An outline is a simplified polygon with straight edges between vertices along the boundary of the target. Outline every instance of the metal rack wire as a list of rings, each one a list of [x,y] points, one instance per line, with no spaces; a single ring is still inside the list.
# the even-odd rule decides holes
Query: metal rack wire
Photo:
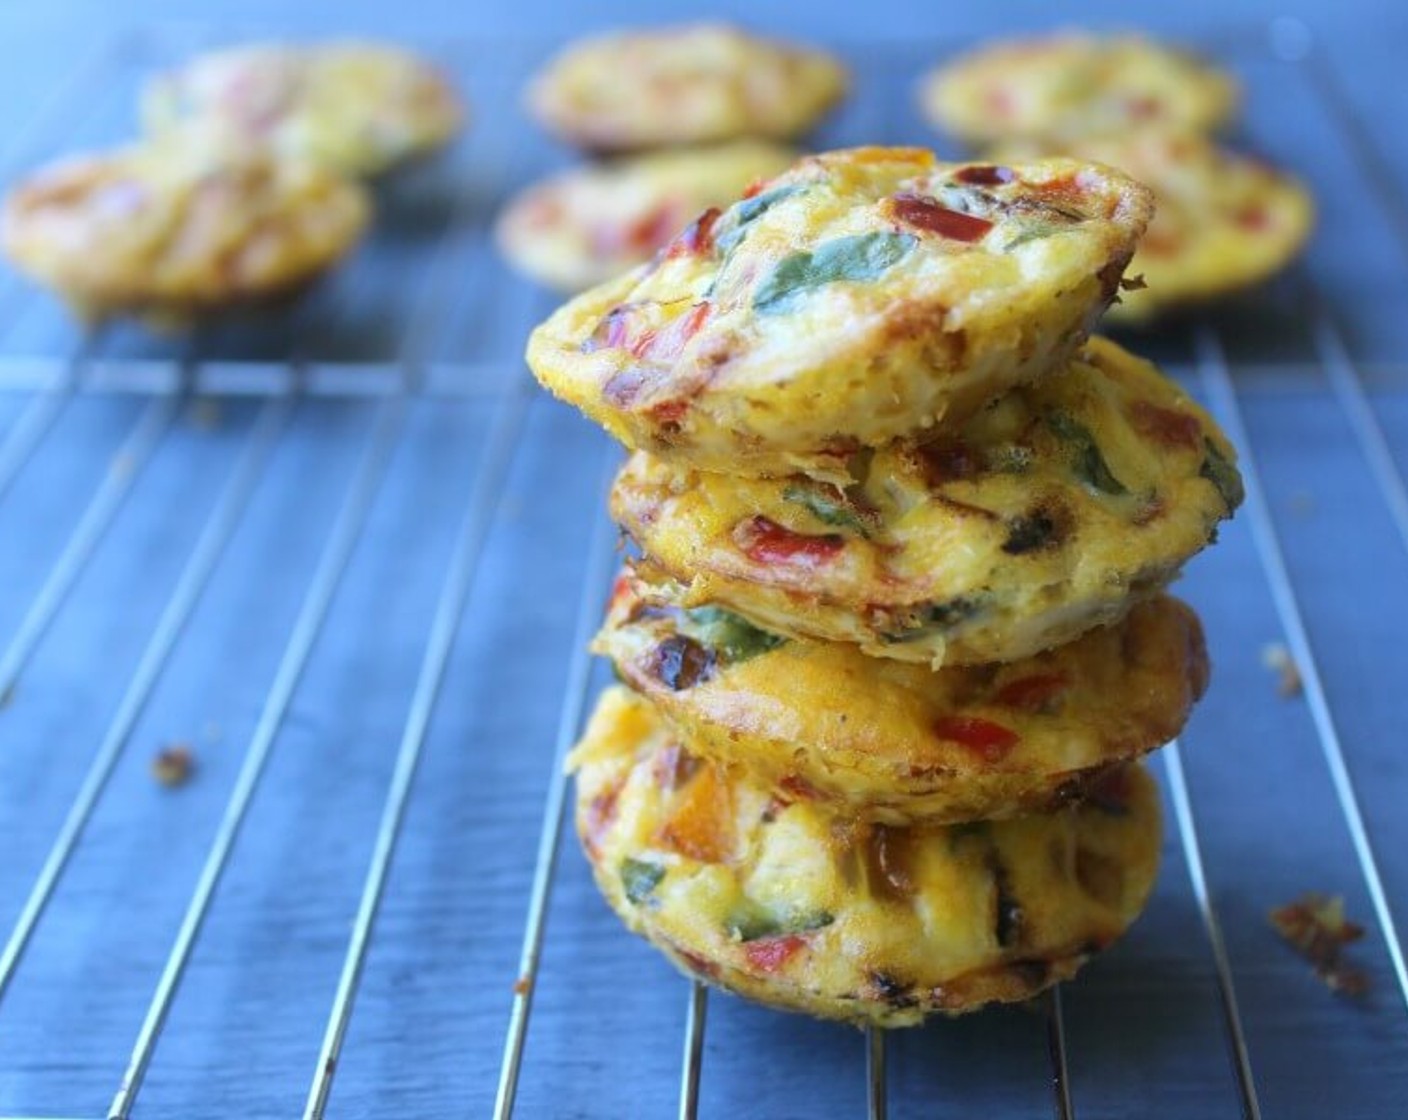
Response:
[[[107,335],[79,339],[40,298],[0,275],[0,325],[29,316],[22,339],[59,340],[35,359],[21,349],[0,353],[0,423],[0,533],[16,531],[6,499],[45,484],[36,460],[76,450],[63,419],[86,401],[108,414],[133,404],[137,411],[32,591],[0,591],[0,609],[15,600],[15,626],[1,633],[0,726],[26,728],[25,691],[62,624],[83,628],[74,600],[132,509],[151,505],[146,476],[195,401],[246,401],[254,410],[107,719],[33,875],[0,879],[0,901],[19,899],[0,957],[0,1033],[25,964],[56,932],[52,910],[146,731],[174,659],[206,639],[196,618],[266,487],[276,454],[292,433],[324,438],[306,411],[320,401],[347,407],[359,426],[353,466],[319,546],[193,880],[187,883],[107,1113],[112,1120],[146,1114],[139,1102],[198,948],[250,834],[250,822],[318,659],[352,567],[366,551],[396,547],[369,530],[396,459],[415,443],[407,419],[416,409],[470,405],[483,414],[469,469],[457,480],[435,470],[420,479],[459,512],[419,631],[397,621],[395,655],[415,663],[395,745],[383,744],[385,779],[365,811],[370,825],[315,1058],[303,1068],[305,1118],[337,1113],[334,1091],[376,946],[388,937],[382,910],[398,866],[398,843],[425,788],[420,776],[458,656],[494,657],[492,626],[466,630],[482,571],[501,567],[523,451],[570,421],[532,395],[515,355],[517,340],[543,302],[525,286],[504,282],[487,243],[485,220],[505,191],[553,157],[510,127],[512,98],[538,47],[441,46],[481,103],[484,135],[453,164],[392,187],[416,192],[499,156],[502,175],[485,189],[459,192],[439,216],[428,261],[393,248],[384,259],[375,248],[344,285],[274,325],[272,336],[225,332],[179,348]],[[1364,1086],[1358,1104],[1387,1104],[1408,1080],[1402,1013],[1408,1005],[1408,974],[1396,921],[1407,871],[1398,854],[1403,834],[1385,818],[1385,790],[1364,787],[1364,767],[1392,782],[1380,756],[1357,755],[1323,666],[1343,652],[1317,639],[1291,559],[1317,556],[1298,540],[1293,553],[1261,459],[1267,445],[1284,461],[1284,436],[1249,422],[1248,408],[1338,410],[1350,434],[1344,454],[1375,488],[1361,495],[1405,548],[1385,561],[1386,610],[1408,603],[1408,501],[1403,472],[1408,392],[1404,367],[1358,361],[1332,309],[1303,276],[1276,298],[1305,329],[1304,357],[1261,359],[1257,339],[1216,316],[1150,341],[1207,401],[1242,451],[1248,505],[1227,539],[1258,566],[1270,609],[1304,681],[1305,710],[1322,765],[1308,789],[1328,783],[1344,832],[1340,890],[1366,902],[1376,928],[1370,968],[1382,992],[1366,1012],[1331,1005],[1288,954],[1249,971],[1257,928],[1231,895],[1224,815],[1232,794],[1212,776],[1194,774],[1177,742],[1162,754],[1173,828],[1203,943],[1198,979],[1214,994],[1229,1076],[1198,1075],[1199,1115],[1234,1110],[1257,1119],[1270,1092],[1289,1115],[1276,1074],[1304,1056],[1267,1025],[1273,999],[1288,999],[1320,1029],[1342,1029],[1343,1016],[1364,1015],[1379,1087]],[[611,1034],[638,1041],[626,1000],[603,1011],[602,1039],[553,1025],[563,1001],[535,1007],[572,966],[545,967],[549,951],[582,938],[598,952],[579,912],[551,940],[568,790],[561,768],[598,678],[585,646],[598,621],[614,560],[615,532],[598,510],[616,452],[595,436],[569,470],[592,509],[555,496],[534,527],[566,519],[580,530],[574,589],[554,584],[549,605],[568,627],[563,644],[502,655],[565,667],[552,736],[531,759],[533,780],[547,779],[538,819],[504,819],[476,836],[537,853],[511,906],[522,920],[493,926],[498,940],[518,946],[513,983],[489,987],[483,1014],[503,1032],[476,1045],[476,1074],[494,1053],[497,1075],[472,1091],[495,1114],[612,1115]],[[94,88],[112,88],[191,44],[142,39],[115,45],[83,66],[15,137],[0,166],[13,169],[77,133]],[[1044,1109],[1068,1119],[1109,1070],[1081,1071],[1093,1012],[1144,1010],[1102,995],[1095,980],[1040,1002]],[[1274,59],[1258,36],[1229,38],[1230,53],[1276,66],[1318,103],[1362,168],[1383,216],[1408,247],[1404,206],[1325,61],[1279,30],[1297,57]],[[904,131],[905,82],[938,48],[874,48],[857,59],[862,95],[826,140],[843,142]],[[675,1088],[635,1087],[645,1113],[670,1097],[683,1118],[709,1111],[707,1067],[729,1043],[704,986],[684,985],[682,1058]],[[913,1106],[897,1082],[896,1053],[881,1031],[843,1044],[855,1066],[820,1070],[775,1051],[794,1089],[809,1068],[835,1086],[855,1076],[872,1119]],[[532,1027],[554,1032],[542,1055],[586,1047],[603,1101],[560,1096],[547,1106],[531,1052]],[[356,293],[388,271],[412,295],[395,304],[395,340],[346,358],[335,339],[370,304]],[[33,1086],[54,1086],[32,1041],[0,1047],[0,1112],[34,1111]],[[1207,615],[1240,609],[1241,589],[1193,577],[1193,598]],[[1223,710],[1190,729],[1189,760],[1238,734]],[[627,939],[616,931],[593,962],[615,977],[641,958],[609,959]],[[3,817],[20,795],[0,802],[0,839],[26,836],[24,820]],[[17,781],[50,763],[40,751],[0,772]],[[448,1089],[420,1112],[461,1112],[462,1096]],[[1292,727],[1299,709],[1258,710],[1271,725]],[[1130,1113],[1158,1111],[1147,1099],[1129,1101]],[[225,1115],[229,1102],[210,1100],[209,1115]],[[1249,1025],[1244,985],[1258,1014]],[[419,287],[402,282],[423,266]]]

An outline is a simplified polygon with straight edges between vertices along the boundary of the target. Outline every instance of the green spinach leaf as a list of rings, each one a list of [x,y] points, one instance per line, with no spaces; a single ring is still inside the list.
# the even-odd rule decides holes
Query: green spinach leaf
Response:
[[[838,238],[820,245],[814,251],[798,253],[783,259],[762,281],[754,295],[754,310],[761,314],[777,314],[789,311],[799,298],[814,289],[839,281],[863,281],[876,279],[908,254],[918,240],[913,235],[875,232]]]
[[[1058,437],[1070,446],[1073,453],[1073,468],[1078,477],[1089,487],[1105,494],[1118,495],[1128,493],[1127,488],[1110,470],[1092,434],[1087,427],[1067,414],[1059,411],[1047,415],[1047,424]]]
[[[786,501],[803,506],[815,517],[824,524],[853,531],[862,537],[868,537],[869,530],[859,513],[851,506],[844,496],[834,496],[819,488],[795,483],[785,487],[782,497]]]
[[[786,639],[754,626],[741,616],[720,607],[708,606],[686,610],[684,614],[701,643],[721,654],[727,663],[735,664],[767,652],[785,643]]]
[[[1226,503],[1229,514],[1241,504],[1244,496],[1243,482],[1237,469],[1220,451],[1213,442],[1205,437],[1204,441],[1206,456],[1199,474],[1212,483]]]
[[[638,905],[644,902],[653,892],[665,875],[665,867],[656,864],[627,858],[622,860],[619,871],[627,899],[632,903]]]

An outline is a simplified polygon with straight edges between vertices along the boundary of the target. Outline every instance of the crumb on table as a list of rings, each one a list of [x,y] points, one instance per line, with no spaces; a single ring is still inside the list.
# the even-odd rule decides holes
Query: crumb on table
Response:
[[[1272,910],[1268,916],[1272,925],[1285,940],[1312,964],[1317,975],[1333,991],[1358,996],[1368,992],[1368,977],[1362,970],[1341,960],[1344,946],[1363,937],[1364,927],[1346,919],[1342,897],[1308,892],[1293,902]]]
[[[1261,659],[1264,666],[1277,674],[1277,691],[1283,698],[1290,698],[1300,694],[1303,689],[1303,681],[1298,667],[1285,645],[1280,643],[1270,643],[1263,646]]]
[[[163,785],[174,788],[183,785],[191,779],[195,766],[195,756],[189,744],[182,742],[175,742],[162,746],[153,758],[151,765],[151,771],[154,778]]]

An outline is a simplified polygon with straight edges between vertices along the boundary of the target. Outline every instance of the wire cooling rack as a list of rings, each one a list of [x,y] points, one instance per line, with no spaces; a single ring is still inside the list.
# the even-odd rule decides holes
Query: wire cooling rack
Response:
[[[1047,1001],[886,1036],[774,1014],[688,984],[609,915],[565,829],[561,759],[603,677],[585,653],[615,560],[602,497],[617,451],[587,423],[531,389],[519,357],[523,335],[551,302],[502,268],[487,238],[492,215],[511,190],[566,159],[523,122],[516,96],[548,45],[427,43],[475,103],[473,132],[452,152],[381,186],[377,233],[353,263],[300,306],[166,341],[123,326],[81,337],[50,299],[0,271],[0,1101],[4,1117],[451,1116],[831,1116],[1374,1117],[1402,1115],[1408,1096],[1408,983],[1398,922],[1408,897],[1408,695],[1401,635],[1408,620],[1407,210],[1303,27],[1288,23],[1207,42],[1249,87],[1245,143],[1302,172],[1326,204],[1307,267],[1253,297],[1129,341],[1203,396],[1243,451],[1248,505],[1179,586],[1206,619],[1215,683],[1183,737],[1157,760],[1167,798],[1165,867],[1147,914],[1125,940]],[[5,178],[51,154],[125,136],[140,76],[206,43],[204,37],[147,34],[110,43],[30,108],[0,157]],[[816,140],[826,146],[877,140],[941,143],[914,115],[912,81],[951,46],[849,48],[857,93]],[[1360,1002],[1332,996],[1268,929],[1268,909],[1311,889],[1341,894],[1368,934],[1354,952],[1373,988]],[[151,758],[172,742],[193,751],[194,777],[174,790],[151,779]],[[1266,643],[1284,644],[1304,688],[1285,698],[1261,660]]]

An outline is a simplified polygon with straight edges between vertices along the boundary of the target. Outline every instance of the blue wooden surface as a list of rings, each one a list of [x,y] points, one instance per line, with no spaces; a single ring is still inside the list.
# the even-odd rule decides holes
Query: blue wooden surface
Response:
[[[0,1115],[99,1117],[114,1093],[349,482],[406,350],[444,391],[413,398],[177,995],[134,1115],[184,1118],[298,1115],[308,1090],[454,537],[507,392],[522,384],[521,337],[550,301],[502,269],[486,235],[504,193],[567,157],[522,123],[515,106],[523,75],[547,44],[438,46],[476,105],[476,128],[451,154],[384,187],[378,236],[306,305],[261,322],[221,327],[196,343],[200,361],[278,363],[294,351],[321,376],[357,364],[343,388],[300,402],[146,707],[0,1010]],[[482,1116],[493,1101],[588,552],[600,518],[607,440],[569,410],[535,396],[510,462],[449,660],[331,1097],[330,1116]],[[1205,618],[1215,664],[1214,684],[1183,739],[1182,756],[1210,892],[1226,943],[1262,1113],[1269,1117],[1393,1117],[1408,1102],[1408,1017],[1308,701],[1278,697],[1260,650],[1287,635],[1247,510],[1180,585]],[[1408,621],[1408,550],[1315,346],[1323,318],[1291,280],[1209,317],[1128,341],[1212,398],[1198,332],[1226,346],[1250,449],[1395,917],[1408,906],[1403,628]],[[263,400],[221,392],[181,409],[27,663],[0,725],[0,935],[11,927],[188,556],[258,423]],[[1164,872],[1145,920],[1064,994],[1072,1089],[1079,1116],[1184,1118],[1238,1114],[1216,973],[1181,834],[1168,813]],[[564,841],[524,1060],[518,1115],[602,1118],[673,1113],[688,988],[650,949],[625,934],[600,901],[570,837]],[[1245,140],[1307,176],[1323,206],[1308,271],[1348,339],[1400,472],[1408,469],[1408,259],[1384,206],[1401,184],[1373,182],[1308,65],[1278,61],[1241,25],[1211,38],[1250,87]],[[183,347],[122,327],[102,338],[90,376],[0,502],[0,651],[12,639],[100,480],[134,466],[112,458],[149,404],[132,371],[169,374]],[[715,996],[710,1005],[700,1112],[709,1116],[861,1115],[866,1103],[861,1036]],[[1010,1008],[891,1038],[891,1115],[1048,1116],[1052,1109],[1044,1018]],[[99,59],[94,96],[81,90],[35,132],[12,131],[4,168],[123,134],[139,74],[186,43],[142,37]],[[1374,993],[1362,1003],[1332,997],[1267,928],[1266,910],[1310,888],[1339,893],[1369,933],[1353,955],[1370,972]],[[857,94],[817,140],[828,145],[871,139],[937,142],[912,109],[912,81],[936,47],[842,43],[857,68]],[[59,371],[77,339],[54,304],[0,270],[0,447],[34,400],[22,379]],[[171,739],[193,743],[200,768],[188,787],[166,791],[147,774],[152,752]],[[1352,105],[1374,81],[1340,58],[1364,32],[1334,27],[1324,50]],[[1403,151],[1381,147],[1391,175],[1404,172]],[[10,98],[6,113],[36,112],[36,98]]]

